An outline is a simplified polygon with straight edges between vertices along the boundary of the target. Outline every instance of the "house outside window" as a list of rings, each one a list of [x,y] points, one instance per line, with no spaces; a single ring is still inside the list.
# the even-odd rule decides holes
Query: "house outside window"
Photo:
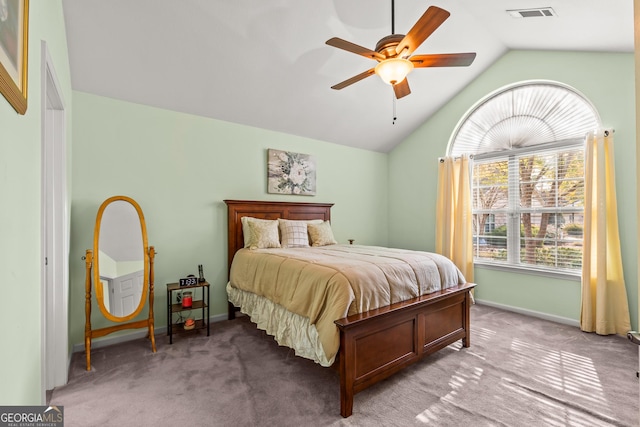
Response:
[[[482,219],[484,223],[484,228],[483,226],[484,232],[485,234],[493,232],[495,229],[495,214],[493,213],[489,213],[485,215],[483,215]]]
[[[582,258],[582,233],[584,214],[584,139],[587,132],[601,127],[599,116],[592,104],[574,89],[557,82],[539,81],[518,83],[502,89],[486,97],[470,110],[460,122],[449,144],[448,155],[470,154],[474,156],[472,176],[473,235],[474,259],[476,264],[576,275],[580,275]]]

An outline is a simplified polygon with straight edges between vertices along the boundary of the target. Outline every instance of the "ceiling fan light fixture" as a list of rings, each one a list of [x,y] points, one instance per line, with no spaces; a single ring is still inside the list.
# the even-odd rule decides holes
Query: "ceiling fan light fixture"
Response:
[[[413,55],[414,51],[450,16],[449,12],[436,6],[430,6],[412,27],[407,34],[396,34],[394,27],[394,5],[392,0],[392,34],[384,37],[378,41],[374,50],[370,49],[336,37],[327,40],[325,44],[365,57],[370,60],[379,61],[376,66],[330,87],[335,90],[339,90],[358,82],[376,73],[387,84],[391,85],[396,99],[403,98],[411,93],[406,76],[415,68],[468,66],[474,61],[476,54],[472,52],[452,54]]]
[[[386,83],[390,85],[394,85],[403,81],[409,73],[413,70],[414,66],[411,61],[400,57],[386,59],[375,66],[375,73]]]

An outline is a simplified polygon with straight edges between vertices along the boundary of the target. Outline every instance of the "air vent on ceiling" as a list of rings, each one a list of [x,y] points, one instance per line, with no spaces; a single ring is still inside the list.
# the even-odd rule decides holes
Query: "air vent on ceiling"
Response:
[[[523,9],[513,10],[506,10],[510,15],[515,18],[521,18],[544,17],[551,17],[556,16],[555,11],[550,7],[546,7],[542,8]]]

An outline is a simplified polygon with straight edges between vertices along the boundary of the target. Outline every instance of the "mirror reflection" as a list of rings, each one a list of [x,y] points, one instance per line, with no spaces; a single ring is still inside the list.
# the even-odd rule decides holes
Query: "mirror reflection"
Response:
[[[117,200],[110,203],[105,209],[101,220],[98,253],[99,267],[98,265],[99,280],[101,284],[104,307],[111,315],[118,317],[124,317],[133,313],[138,307],[143,296],[144,280],[144,248],[140,218],[134,206],[127,201]]]

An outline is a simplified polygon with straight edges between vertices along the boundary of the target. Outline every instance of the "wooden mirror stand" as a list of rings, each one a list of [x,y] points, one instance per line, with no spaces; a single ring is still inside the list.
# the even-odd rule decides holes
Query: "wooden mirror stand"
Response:
[[[147,244],[146,226],[141,209],[135,201],[125,196],[115,196],[106,200],[98,211],[94,233],[93,250],[87,250],[84,258],[86,269],[85,292],[85,337],[86,369],[91,371],[91,340],[125,329],[148,328],[148,337],[151,341],[152,351],[156,352],[154,332],[154,268],[155,248]],[[100,313],[107,319],[117,324],[93,330],[91,323],[92,301],[92,288],[95,292]],[[148,294],[148,317],[143,320],[131,321],[140,314],[147,301]],[[123,310],[119,307],[113,310],[114,302],[123,302],[128,307]],[[103,221],[105,225],[104,237],[99,236]],[[103,218],[103,214],[111,204],[110,213]],[[121,276],[113,272],[124,270],[127,274]],[[100,267],[100,253],[103,257],[104,266]],[[132,253],[141,260],[131,260]],[[119,293],[120,290],[127,290],[129,294]],[[114,293],[116,289],[120,289],[118,293]],[[118,269],[118,259],[121,263]],[[116,300],[116,294],[121,299]]]

